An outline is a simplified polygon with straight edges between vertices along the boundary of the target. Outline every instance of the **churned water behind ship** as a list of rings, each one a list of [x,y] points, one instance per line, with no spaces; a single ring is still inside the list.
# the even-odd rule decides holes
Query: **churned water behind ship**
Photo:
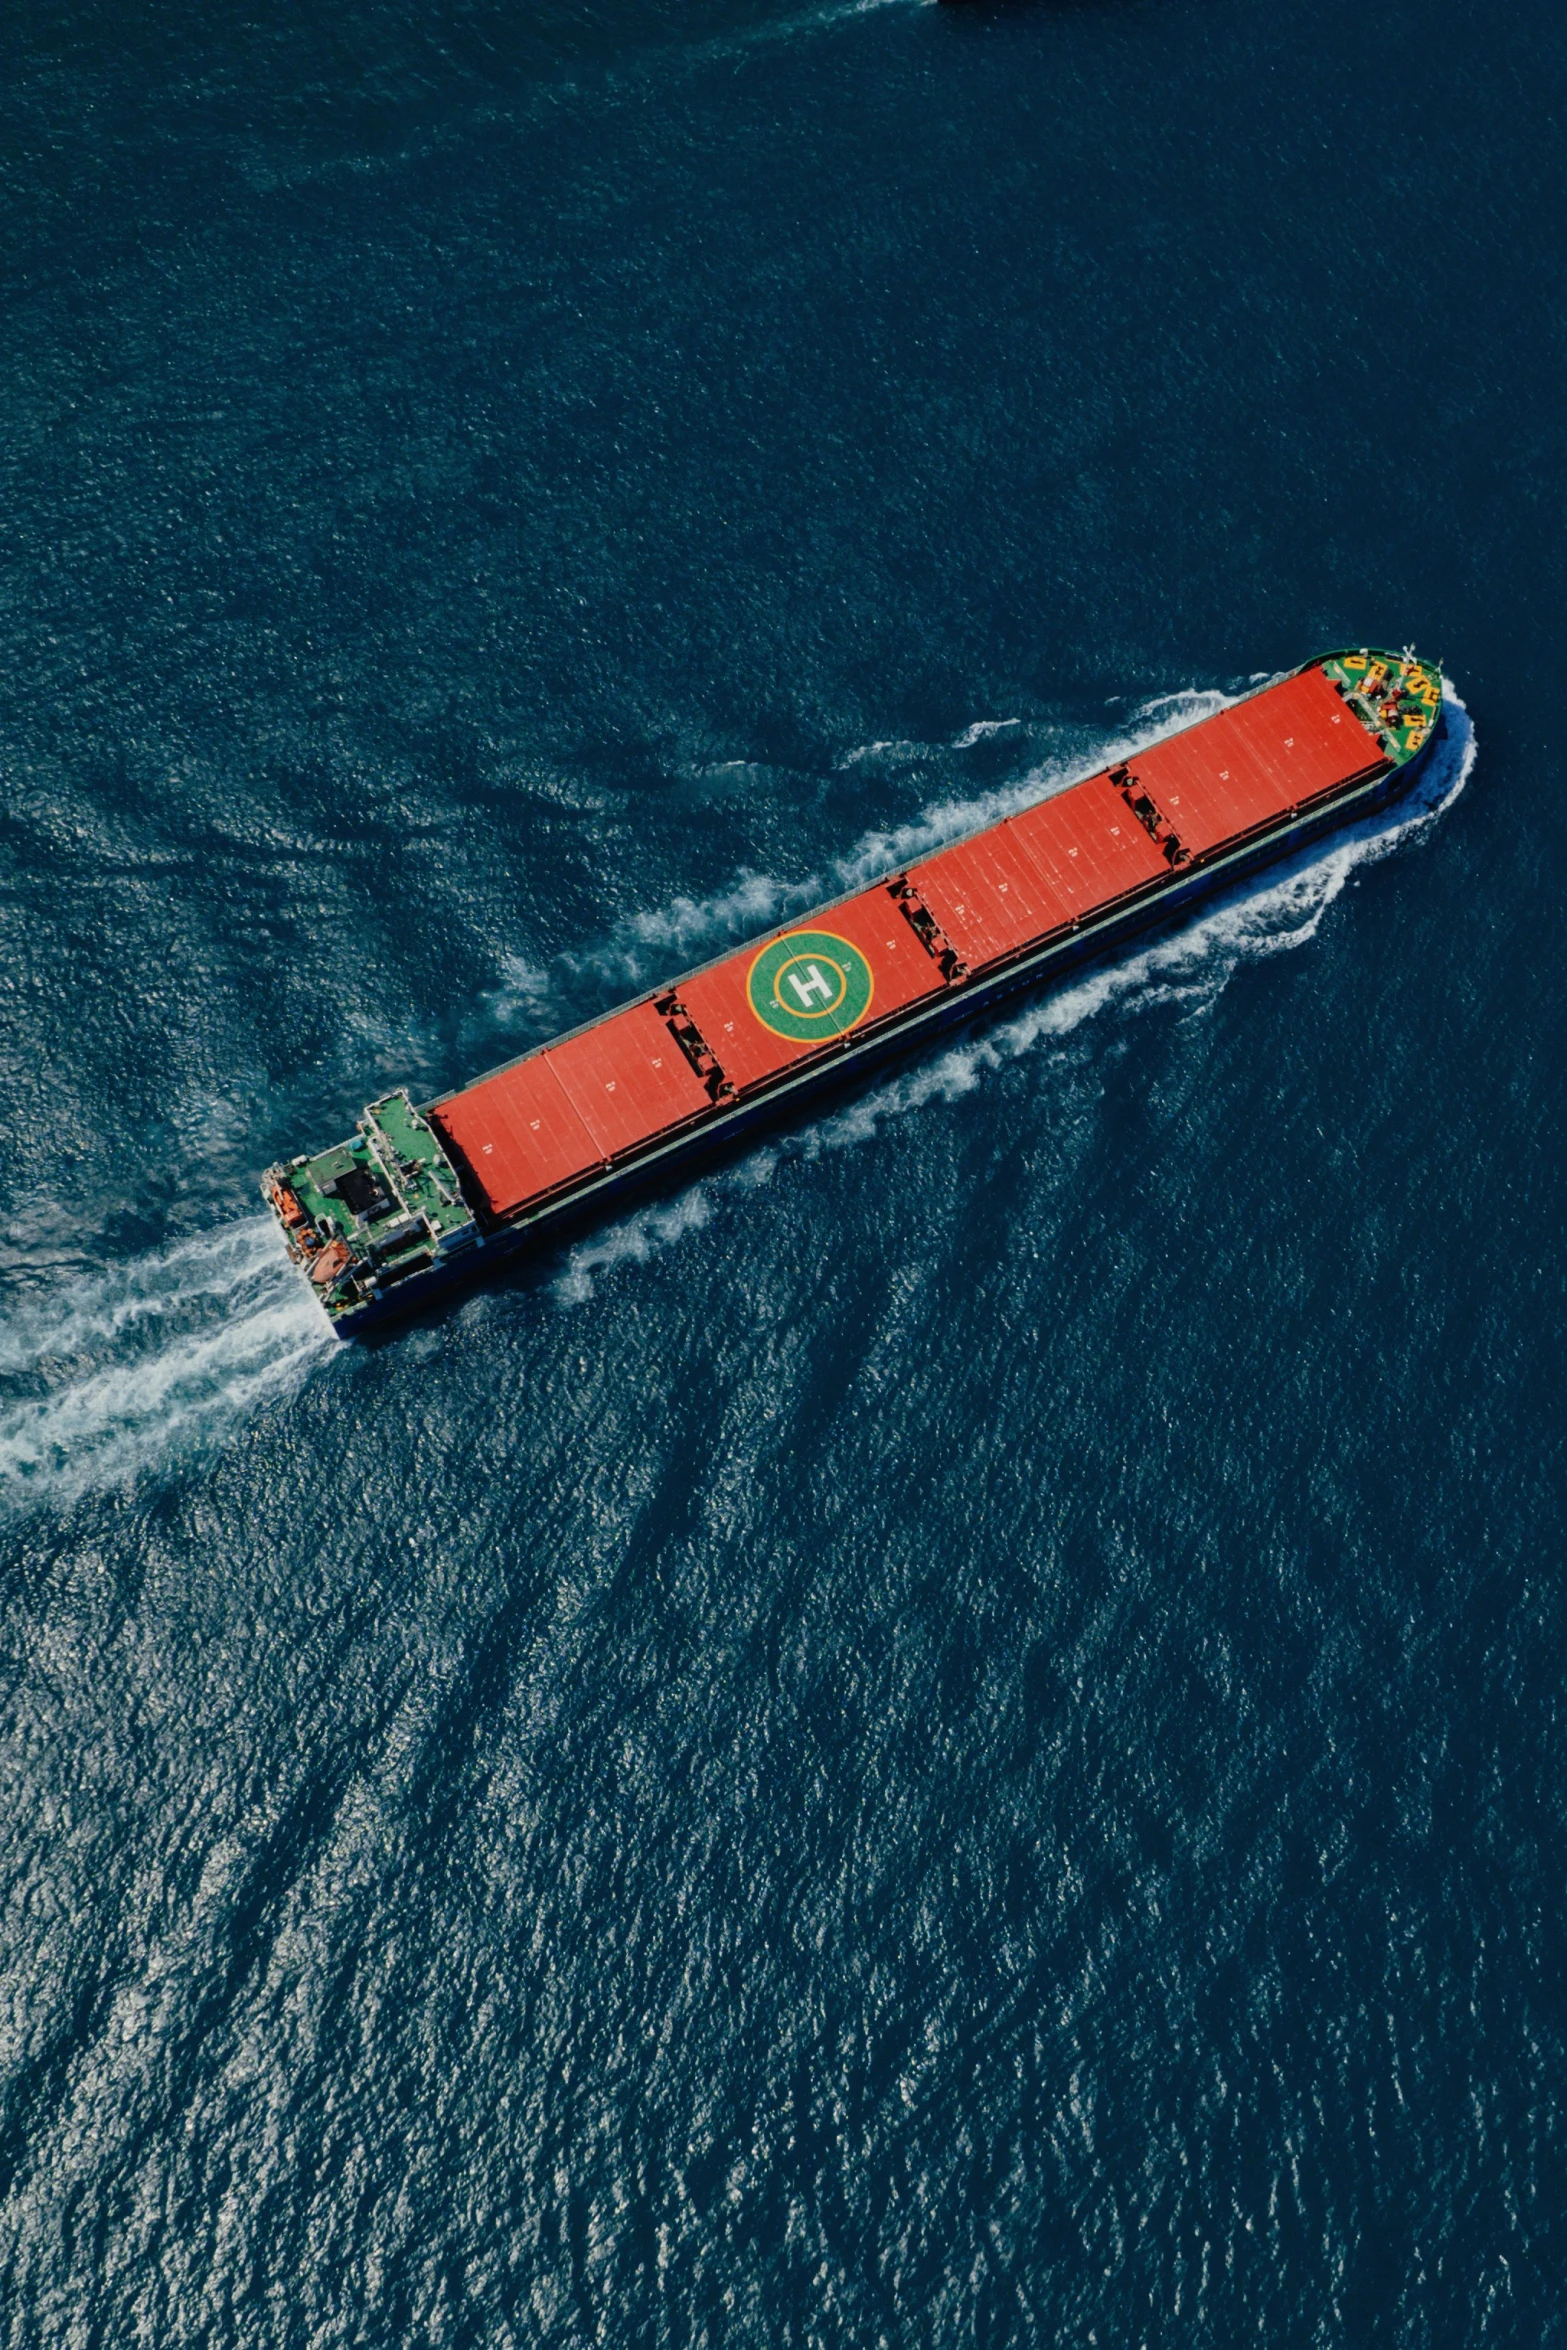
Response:
[[[1563,1372],[1560,674],[1565,28],[1538,0],[1498,25],[1456,5],[794,7],[757,0],[255,12],[62,5],[11,23],[0,81],[3,326],[0,1453],[6,1661],[0,2338],[9,2344],[1543,2343],[1560,2334]],[[1056,999],[1024,1006],[382,1345],[336,1348],[258,1210],[256,1174],[405,1079],[427,1095],[1333,645],[1411,641],[1446,663],[1449,739],[1417,800]]]

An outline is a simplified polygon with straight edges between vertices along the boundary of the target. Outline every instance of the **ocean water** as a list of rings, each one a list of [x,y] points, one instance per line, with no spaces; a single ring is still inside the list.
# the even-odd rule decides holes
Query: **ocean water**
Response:
[[[1567,825],[1560,695],[1567,445],[1567,20],[1546,6],[1022,0],[801,7],[788,0],[377,0],[270,12],[56,4],[0,27],[0,1862],[0,2344],[11,2345],[1430,2345],[1562,2342],[1567,2125],[1564,1309]],[[337,1346],[258,1210],[260,1168],[331,1139],[388,1083],[432,1092],[1313,652],[1412,640],[1449,679],[1449,740],[1416,799],[1064,992],[1022,1004],[381,1344]]]

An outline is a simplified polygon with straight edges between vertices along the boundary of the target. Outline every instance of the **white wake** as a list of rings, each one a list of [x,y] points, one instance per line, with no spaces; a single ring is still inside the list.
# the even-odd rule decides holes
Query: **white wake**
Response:
[[[267,1397],[287,1391],[334,1342],[321,1307],[288,1259],[273,1218],[262,1214],[119,1266],[76,1276],[8,1313],[0,1331],[0,1510],[71,1497],[88,1487],[119,1482],[226,1431]]]

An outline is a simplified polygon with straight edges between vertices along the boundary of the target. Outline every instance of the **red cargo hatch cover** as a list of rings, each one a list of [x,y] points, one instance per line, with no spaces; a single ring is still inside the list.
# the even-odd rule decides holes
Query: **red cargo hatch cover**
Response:
[[[1287,805],[1302,805],[1341,783],[1389,763],[1384,748],[1346,705],[1320,667],[1314,666],[1236,707],[1227,715],[1260,763],[1269,763],[1289,795]]]
[[[453,1096],[431,1109],[431,1120],[443,1137],[453,1144],[479,1184],[492,1214],[505,1216],[532,1199],[555,1191],[575,1176],[601,1165],[602,1156],[541,1052]]]
[[[1070,918],[1064,902],[1021,845],[999,826],[973,839],[957,844],[910,871],[909,878],[950,942],[971,969],[980,969],[1060,927]]]
[[[679,996],[731,1083],[742,1092],[810,1057],[850,1029],[877,1020],[944,987],[942,976],[885,887],[878,885],[691,977],[680,985]]]
[[[611,1016],[547,1049],[547,1060],[604,1158],[613,1159],[712,1108],[710,1097],[666,1025],[651,1004],[643,1003]]]
[[[1239,839],[1384,761],[1383,754],[1319,669],[1313,668],[1213,717],[1189,733],[1154,745],[1127,762],[1190,853],[1198,856],[1231,839]]]
[[[1003,829],[1018,842],[1054,889],[1069,917],[1078,918],[1104,907],[1170,870],[1163,856],[1105,775],[1095,776],[1006,821]]]
[[[1279,780],[1255,759],[1246,741],[1232,725],[1229,713],[1219,713],[1191,734],[1151,746],[1127,762],[1139,786],[1147,792],[1190,855],[1202,855],[1217,844],[1245,836],[1284,813],[1292,802],[1280,794]]]

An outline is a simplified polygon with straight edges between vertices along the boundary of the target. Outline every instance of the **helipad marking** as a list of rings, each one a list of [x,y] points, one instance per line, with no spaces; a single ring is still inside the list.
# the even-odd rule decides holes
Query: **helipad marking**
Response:
[[[794,932],[769,942],[753,960],[748,974],[747,993],[751,1010],[766,1030],[792,1041],[819,1042],[849,1030],[867,1015],[874,993],[874,974],[865,956],[847,940],[825,930]]]

